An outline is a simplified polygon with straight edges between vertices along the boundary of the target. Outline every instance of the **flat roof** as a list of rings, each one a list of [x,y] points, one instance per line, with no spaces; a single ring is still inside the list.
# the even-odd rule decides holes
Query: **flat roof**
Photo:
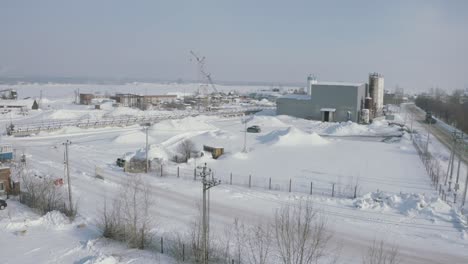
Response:
[[[304,100],[311,100],[311,96],[306,94],[289,94],[279,97],[281,100],[281,98],[285,99],[289,99]]]
[[[359,86],[363,85],[363,83],[359,83],[343,82],[317,82],[316,85],[320,85],[341,86]]]

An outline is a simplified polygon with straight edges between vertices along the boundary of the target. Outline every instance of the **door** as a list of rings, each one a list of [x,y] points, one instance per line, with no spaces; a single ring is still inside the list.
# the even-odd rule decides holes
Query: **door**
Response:
[[[324,112],[323,116],[324,114],[323,121],[325,122],[329,122],[330,112],[328,111],[324,111]]]

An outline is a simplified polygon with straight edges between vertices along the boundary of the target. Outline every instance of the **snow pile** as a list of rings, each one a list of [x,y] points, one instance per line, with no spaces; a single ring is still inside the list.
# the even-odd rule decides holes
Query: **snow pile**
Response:
[[[429,198],[422,194],[405,193],[395,194],[391,194],[383,192],[371,192],[373,193],[368,193],[359,198],[355,199],[354,204],[355,207],[363,209],[386,211],[390,210],[394,210],[401,214],[408,216],[419,214],[425,214],[429,216],[433,216],[435,211],[439,211],[442,209],[451,209],[448,205],[444,203],[437,197]]]
[[[49,212],[40,218],[39,221],[40,224],[50,227],[61,227],[70,223],[69,219],[64,215],[61,213],[57,211],[53,211]]]
[[[290,127],[284,130],[276,130],[258,138],[260,142],[277,146],[290,146],[313,145],[323,145],[328,143],[328,141],[324,139],[314,132],[310,134],[298,129],[294,127]]]
[[[275,116],[259,116],[255,115],[252,119],[252,120],[248,122],[248,126],[250,126],[252,124],[258,125],[261,127],[287,127],[289,126]]]
[[[397,135],[401,134],[399,131],[399,127],[395,126],[388,126],[388,123],[384,121],[380,121],[378,120],[369,125],[363,125],[352,122],[351,121],[338,123],[334,123],[326,128],[324,129],[323,133],[328,135],[339,136],[361,136],[384,135]]]
[[[169,152],[168,152],[166,148],[160,145],[149,145],[148,158],[150,160],[156,159],[163,160],[168,160],[171,156]],[[132,158],[142,160],[146,159],[146,150],[145,148],[141,148],[136,151],[137,152],[126,153],[124,158],[125,160],[129,160]]]
[[[188,117],[183,119],[175,120],[165,120],[158,123],[154,125],[150,128],[150,132],[157,134],[163,132],[183,132],[198,131],[217,130],[217,128],[209,124],[207,124],[203,118],[195,117]]]
[[[118,136],[114,138],[113,142],[119,144],[145,144],[146,140],[146,134],[142,131],[134,131],[134,132],[123,134]],[[152,140],[149,136],[149,140],[152,141]]]

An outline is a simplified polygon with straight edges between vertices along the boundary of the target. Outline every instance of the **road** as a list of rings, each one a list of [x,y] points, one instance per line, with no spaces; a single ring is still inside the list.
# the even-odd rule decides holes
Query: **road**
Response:
[[[452,135],[450,131],[443,127],[438,123],[430,125],[424,122],[425,118],[425,112],[413,104],[403,104],[402,106],[411,113],[415,115],[415,121],[416,121],[427,130],[435,137],[446,147],[450,150],[453,144]],[[468,162],[468,157],[465,150],[462,156],[462,160],[467,166]]]

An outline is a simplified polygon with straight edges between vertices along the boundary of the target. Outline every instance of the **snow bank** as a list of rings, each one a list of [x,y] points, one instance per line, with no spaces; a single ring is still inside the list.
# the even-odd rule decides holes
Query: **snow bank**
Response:
[[[381,210],[385,211],[392,210],[404,215],[409,216],[417,214],[424,214],[428,216],[433,216],[436,211],[450,210],[450,206],[443,202],[437,197],[427,197],[423,194],[402,193],[398,194],[391,194],[383,192],[372,192],[354,200],[354,206],[358,208],[372,210]]]
[[[290,127],[284,130],[276,130],[269,133],[263,136],[258,137],[259,141],[264,144],[269,144],[277,146],[289,146],[310,145],[323,145],[328,143],[328,141],[324,139],[315,133],[310,134],[298,129],[294,127]]]
[[[48,227],[61,227],[70,223],[69,219],[64,215],[61,213],[57,211],[52,211],[41,217],[38,221],[41,224]]]
[[[384,135],[396,135],[400,133],[398,126],[388,126],[388,123],[385,121],[380,121],[378,120],[369,125],[363,125],[352,122],[351,121],[338,123],[331,123],[328,127],[324,129],[323,133],[328,135],[339,136],[361,136]]]
[[[114,138],[113,143],[122,144],[145,144],[146,142],[146,135],[144,132],[140,131],[137,131],[133,132],[120,135]],[[149,140],[152,141],[152,140],[149,136]]]
[[[155,124],[149,129],[151,134],[157,133],[156,134],[163,132],[181,132],[198,131],[215,130],[219,129],[214,126],[206,123],[204,118],[196,117],[188,117],[183,119],[175,120],[165,120]]]

